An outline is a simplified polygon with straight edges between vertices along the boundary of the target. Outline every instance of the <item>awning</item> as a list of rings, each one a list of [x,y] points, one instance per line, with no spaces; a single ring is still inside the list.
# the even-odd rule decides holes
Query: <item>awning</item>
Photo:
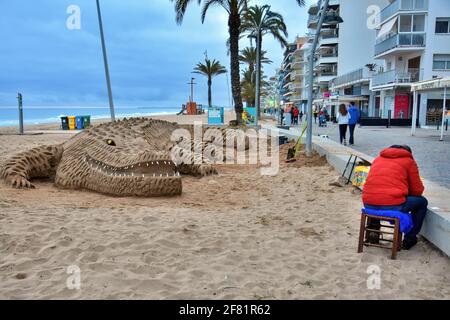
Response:
[[[423,81],[415,83],[411,85],[411,91],[424,91],[431,90],[442,89],[445,87],[450,87],[450,77],[446,78],[441,78]]]
[[[390,33],[394,27],[397,23],[398,19],[398,17],[395,18],[383,24],[377,36],[377,40]]]
[[[348,95],[344,96],[331,96],[330,98],[324,99],[317,99],[313,101],[314,104],[318,104],[323,105],[321,104],[332,105],[337,105],[343,103],[348,103],[354,101],[354,102],[367,101],[369,100],[367,96],[353,96]]]
[[[369,100],[368,97],[364,96],[354,96],[346,95],[344,96],[331,96],[330,99],[333,100],[338,100],[342,102],[347,102],[356,101],[354,102],[361,101],[367,101]]]

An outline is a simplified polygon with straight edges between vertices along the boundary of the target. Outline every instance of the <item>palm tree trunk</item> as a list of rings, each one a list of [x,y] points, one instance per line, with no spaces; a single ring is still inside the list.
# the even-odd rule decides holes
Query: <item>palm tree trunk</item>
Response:
[[[210,76],[208,78],[208,106],[211,107],[212,105],[212,80]]]
[[[228,26],[229,24],[230,44],[230,67],[231,77],[232,93],[235,106],[236,118],[237,122],[241,125],[242,121],[243,105],[241,93],[240,75],[239,52],[239,46],[240,24],[241,24],[240,15],[232,13],[229,17]]]
[[[256,81],[257,81],[256,86],[257,94],[257,98],[259,101],[254,102],[257,106],[257,116],[260,121],[261,117],[261,96],[260,98],[261,90],[261,62],[262,42],[262,36],[259,32],[257,44],[258,48],[257,51],[259,54],[259,56],[257,56],[256,70],[257,74]]]

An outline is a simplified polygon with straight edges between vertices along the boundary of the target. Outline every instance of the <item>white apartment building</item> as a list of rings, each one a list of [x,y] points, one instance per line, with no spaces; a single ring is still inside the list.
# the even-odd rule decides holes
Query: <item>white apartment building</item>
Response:
[[[375,61],[373,54],[373,47],[376,37],[376,29],[368,23],[370,16],[368,9],[376,6],[383,8],[389,4],[389,0],[330,0],[330,10],[334,11],[345,21],[340,25],[324,25],[321,31],[318,48],[316,52],[315,73],[315,104],[327,107],[331,115],[335,115],[339,103],[354,101],[359,104],[363,114],[368,114],[370,102],[373,98],[369,89],[370,79],[370,72],[366,65],[376,63],[378,67],[384,61]],[[317,28],[317,14],[319,10],[318,4],[314,4],[309,9],[310,17],[308,21],[308,27],[311,33]]]
[[[373,52],[373,46],[375,42],[377,34],[374,23],[376,20],[374,8],[380,10],[389,4],[389,0],[340,0],[340,9],[339,13],[345,22],[339,25],[339,48],[337,77],[330,81],[331,103],[335,105],[342,103],[348,103],[352,101],[359,107],[363,116],[369,116],[371,107],[374,103],[374,95],[370,89],[370,80],[375,71],[384,67],[384,61],[375,59]]]
[[[385,69],[374,75],[371,82],[371,88],[375,96],[374,108],[370,112],[370,116],[374,116],[398,118],[411,118],[413,102],[411,91],[411,84],[423,80],[450,76],[450,0],[389,0],[390,4],[381,10],[380,21],[381,22],[375,43],[375,59],[384,60]],[[436,124],[443,105],[443,96],[439,93],[429,93],[420,95],[418,100],[419,120],[420,125]]]

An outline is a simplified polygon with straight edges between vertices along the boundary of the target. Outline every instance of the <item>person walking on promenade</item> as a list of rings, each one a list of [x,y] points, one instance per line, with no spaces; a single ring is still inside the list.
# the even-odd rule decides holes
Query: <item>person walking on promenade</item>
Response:
[[[315,123],[317,123],[318,112],[317,107],[318,106],[316,106],[313,112],[314,120]]]
[[[349,113],[345,104],[340,104],[339,109],[337,116],[337,121],[339,126],[340,138],[340,143],[346,145],[347,145],[346,139],[346,135],[349,122],[351,118],[351,117]]]
[[[284,111],[285,125],[287,126],[291,126],[292,121],[291,110],[291,106],[289,105],[287,105]]]
[[[414,158],[410,147],[405,145],[394,145],[382,151],[379,156],[373,162],[363,189],[362,200],[366,209],[400,211],[404,213],[410,213],[413,221],[413,227],[405,236],[403,243],[403,248],[408,250],[417,244],[417,236],[420,231],[427,212],[428,201],[423,195],[424,187],[420,177],[418,166]],[[375,244],[379,243],[379,234],[374,232],[368,234],[368,241]],[[380,226],[379,221],[368,221],[369,229],[379,230]]]
[[[350,115],[349,126],[350,136],[349,143],[352,147],[354,144],[354,134],[356,126],[359,121],[360,117],[360,113],[359,109],[355,106],[355,102],[351,102],[351,104],[348,111]]]
[[[300,110],[299,115],[299,122],[302,123],[303,119],[303,112],[304,111]]]
[[[293,123],[294,125],[298,125],[299,121],[299,110],[297,106],[295,106],[293,110]]]

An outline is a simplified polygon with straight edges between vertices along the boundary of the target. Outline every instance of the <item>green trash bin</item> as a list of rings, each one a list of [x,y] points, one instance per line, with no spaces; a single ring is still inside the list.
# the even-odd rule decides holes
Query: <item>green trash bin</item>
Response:
[[[68,118],[66,115],[65,117],[61,117],[61,126],[62,130],[69,130]]]
[[[83,125],[84,129],[88,129],[90,127],[91,123],[91,116],[89,115],[84,115],[83,117],[82,115],[83,121]]]

